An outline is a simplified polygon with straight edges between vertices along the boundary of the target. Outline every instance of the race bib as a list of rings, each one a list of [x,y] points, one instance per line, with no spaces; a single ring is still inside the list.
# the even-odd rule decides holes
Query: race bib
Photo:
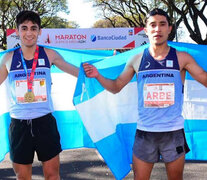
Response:
[[[46,102],[47,100],[46,82],[47,81],[43,78],[44,79],[34,79],[33,84],[34,101],[30,102],[26,102],[25,99],[25,95],[28,91],[27,82],[27,80],[19,80],[15,81],[15,87],[16,99],[18,104],[31,103],[37,103]]]
[[[144,107],[149,108],[155,107],[160,108],[165,108],[170,106],[174,104],[174,98],[175,90],[174,83],[157,83],[155,84],[145,84],[144,87]]]

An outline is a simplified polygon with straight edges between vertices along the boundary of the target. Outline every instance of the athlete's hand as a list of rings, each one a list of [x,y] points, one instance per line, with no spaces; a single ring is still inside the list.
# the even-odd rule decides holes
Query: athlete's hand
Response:
[[[96,67],[90,64],[86,63],[84,63],[83,66],[86,76],[92,78],[97,78],[99,75],[99,73]]]

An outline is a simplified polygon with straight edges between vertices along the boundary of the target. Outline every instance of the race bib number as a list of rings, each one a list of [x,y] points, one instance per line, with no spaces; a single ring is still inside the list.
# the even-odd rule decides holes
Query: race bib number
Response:
[[[149,108],[155,107],[160,108],[165,108],[170,106],[174,104],[174,98],[175,90],[174,83],[157,83],[155,84],[145,84],[144,87],[144,107]]]
[[[33,84],[34,101],[32,102],[26,102],[25,99],[25,95],[28,91],[27,82],[27,80],[17,80],[15,83],[15,90],[17,102],[18,104],[31,103],[37,103],[46,102],[47,100],[46,82],[46,80],[44,79],[34,79]]]

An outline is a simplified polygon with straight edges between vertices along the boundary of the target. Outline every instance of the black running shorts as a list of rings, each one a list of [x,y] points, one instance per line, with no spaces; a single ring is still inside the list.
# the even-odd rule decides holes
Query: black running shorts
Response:
[[[57,127],[56,120],[53,115],[50,113],[46,115],[38,118],[33,119],[23,120],[11,118],[11,122],[9,130],[10,153],[10,157],[11,159],[14,163],[25,164],[29,164],[33,163],[34,155],[35,151],[36,153],[39,161],[47,161],[51,159],[57,155],[62,151],[60,141],[60,136]]]

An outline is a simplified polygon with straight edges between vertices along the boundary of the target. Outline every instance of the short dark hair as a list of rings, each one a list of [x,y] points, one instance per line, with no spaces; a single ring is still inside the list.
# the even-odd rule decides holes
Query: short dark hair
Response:
[[[145,23],[145,27],[147,23],[147,21],[149,18],[149,17],[157,15],[165,16],[167,20],[169,25],[171,26],[172,24],[171,20],[167,13],[168,12],[163,11],[162,9],[156,8],[148,12],[147,16],[146,14]]]
[[[16,17],[16,25],[18,29],[19,27],[19,25],[23,23],[23,22],[28,20],[29,21],[33,22],[33,23],[38,25],[40,29],[41,27],[41,20],[39,14],[38,14],[35,12],[27,10],[25,10],[20,12],[19,12],[17,16]]]

